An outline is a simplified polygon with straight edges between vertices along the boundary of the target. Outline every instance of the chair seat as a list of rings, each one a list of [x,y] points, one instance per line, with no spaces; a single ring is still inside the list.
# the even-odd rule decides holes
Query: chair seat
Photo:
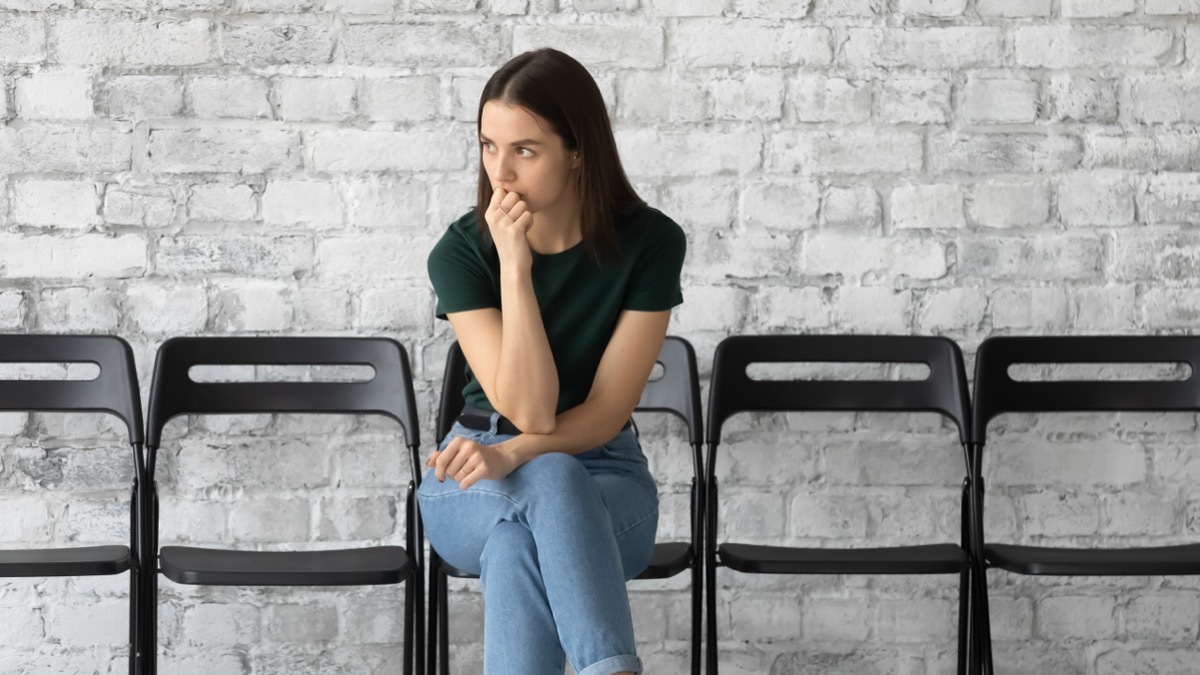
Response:
[[[413,561],[403,547],[390,546],[345,550],[290,552],[256,552],[168,546],[160,549],[160,564],[163,575],[179,584],[202,585],[288,586],[304,585],[325,586],[394,584],[402,582],[413,566]]]
[[[985,561],[991,566],[1012,572],[1030,575],[1087,575],[1104,576],[1111,575],[1130,576],[1153,575],[1200,575],[1200,544],[1159,547],[1112,549],[1076,549],[996,544],[987,544],[984,550]]]
[[[689,568],[694,558],[692,544],[685,542],[656,543],[654,550],[652,560],[647,568],[635,578],[640,579],[662,579],[672,577]]]
[[[0,550],[0,577],[32,577],[108,575],[121,573],[131,568],[131,553],[129,547],[120,545],[47,549]]]
[[[718,549],[717,554],[721,564],[740,572],[778,574],[923,574],[956,573],[969,568],[969,557],[961,547],[953,544],[942,544],[896,547],[849,549],[800,548],[737,544],[723,544]]]

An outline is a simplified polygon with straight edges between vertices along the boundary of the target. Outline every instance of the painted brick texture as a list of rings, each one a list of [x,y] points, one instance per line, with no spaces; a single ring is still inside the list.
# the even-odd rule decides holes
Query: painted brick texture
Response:
[[[449,328],[435,319],[424,257],[448,223],[472,205],[476,97],[488,75],[509,56],[540,45],[566,49],[590,67],[605,94],[627,171],[643,197],[680,221],[689,237],[684,296],[670,331],[694,342],[706,376],[715,344],[729,333],[834,332],[950,335],[969,355],[992,334],[1195,333],[1200,318],[1200,3],[1195,0],[276,0],[164,0],[154,3],[0,0],[0,331],[116,332],[132,342],[147,393],[155,348],[169,336],[191,334],[389,335],[409,347],[428,450]],[[224,544],[263,549],[402,542],[406,465],[392,424],[366,419],[243,416],[175,421],[168,429],[159,468],[163,543]],[[729,422],[720,460],[722,539],[836,546],[957,541],[961,455],[951,428],[928,416],[841,415],[741,417]],[[1042,418],[1012,415],[996,420],[987,462],[989,532],[992,538],[1064,546],[1180,543],[1200,536],[1200,468],[1194,416],[1119,415]],[[953,673],[957,608],[954,579],[742,576],[721,570],[718,612],[725,673]],[[163,580],[160,607],[161,672],[208,675],[399,673],[401,588],[264,590],[181,587]],[[1194,674],[1199,658],[1200,587],[1194,579],[1023,579],[992,572],[992,622],[999,673]],[[115,423],[88,415],[0,415],[0,546],[124,541],[130,469]],[[122,673],[126,659],[123,579],[0,580],[0,672]],[[681,579],[630,585],[641,654],[651,672],[685,672],[689,625],[686,583]],[[641,427],[663,498],[662,539],[684,537],[690,467],[680,425],[647,417]],[[482,615],[474,581],[451,584],[451,673],[480,671]]]

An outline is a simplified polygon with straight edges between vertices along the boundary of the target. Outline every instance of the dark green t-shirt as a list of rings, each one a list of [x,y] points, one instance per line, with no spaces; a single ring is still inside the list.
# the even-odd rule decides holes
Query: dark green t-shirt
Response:
[[[616,220],[616,231],[622,256],[616,261],[599,265],[583,243],[553,255],[533,254],[532,284],[557,370],[559,383],[558,414],[580,404],[587,399],[597,368],[622,310],[658,311],[670,309],[682,302],[680,276],[687,242],[681,227],[654,208],[644,207]],[[501,308],[499,258],[493,246],[484,246],[480,237],[478,220],[473,210],[453,223],[428,257],[428,270],[437,298],[437,318],[445,319],[447,313],[492,307]],[[469,368],[463,395],[467,405],[490,411],[495,411]]]

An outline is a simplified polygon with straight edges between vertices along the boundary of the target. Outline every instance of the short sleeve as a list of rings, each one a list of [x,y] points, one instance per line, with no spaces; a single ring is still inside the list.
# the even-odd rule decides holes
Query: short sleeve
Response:
[[[473,229],[467,221],[474,222],[474,215],[468,215],[453,224],[434,247],[427,260],[428,274],[437,298],[436,317],[445,320],[448,313],[491,307],[500,308],[499,295],[495,280],[476,242],[472,241]]]
[[[687,246],[686,237],[681,227],[670,219],[656,212],[657,218],[645,224],[648,230],[643,241],[644,245],[634,263],[633,272],[622,308],[641,311],[660,311],[670,309],[682,303],[681,274]]]

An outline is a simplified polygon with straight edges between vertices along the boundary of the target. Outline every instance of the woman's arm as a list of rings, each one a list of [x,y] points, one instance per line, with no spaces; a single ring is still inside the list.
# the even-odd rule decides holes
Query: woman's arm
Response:
[[[500,258],[501,309],[491,308],[447,314],[465,356],[493,407],[526,433],[549,433],[554,430],[559,388],[556,368],[532,284],[532,256],[526,237],[533,218],[518,194],[496,189],[485,218]]]
[[[637,405],[662,347],[669,321],[670,310],[651,312],[625,310],[620,316],[616,327],[604,352],[587,399],[581,404],[559,415],[552,433],[525,433],[492,446],[479,444],[462,437],[455,438],[443,451],[434,453],[426,464],[434,468],[438,481],[452,476],[464,490],[481,479],[499,479],[538,455],[553,452],[576,454],[597,447],[616,436]]]

